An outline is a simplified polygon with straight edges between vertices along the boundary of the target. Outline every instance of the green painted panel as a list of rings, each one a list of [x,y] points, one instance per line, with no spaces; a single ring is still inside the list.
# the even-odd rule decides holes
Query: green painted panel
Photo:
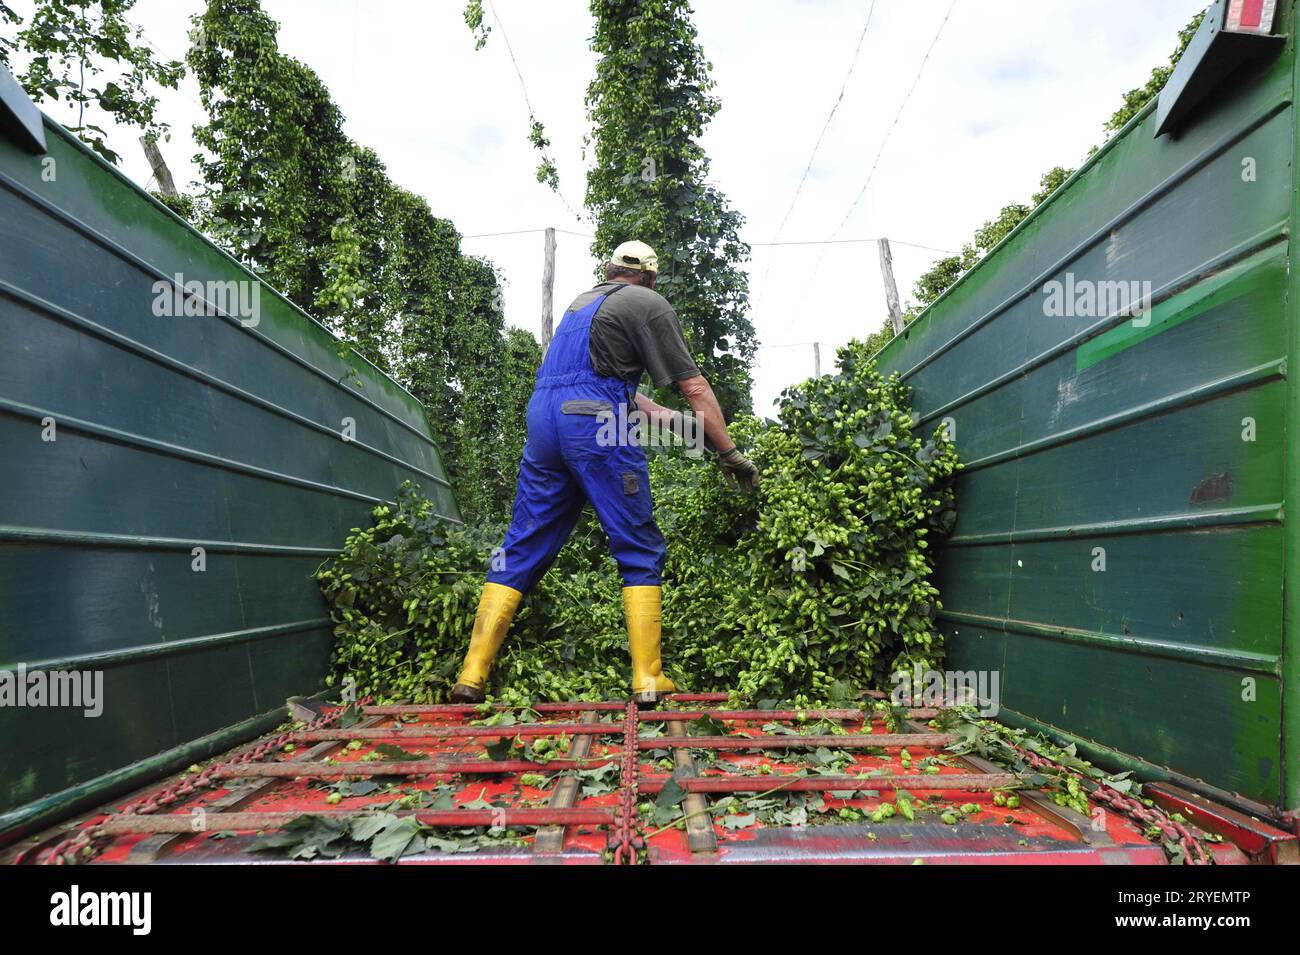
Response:
[[[1037,282],[1023,297],[982,325],[957,347],[938,354],[909,379],[924,407],[942,407],[1105,322],[1109,310],[1100,309],[1101,301],[1140,300],[1145,289],[1158,298],[1163,290],[1207,272],[1207,266],[1228,250],[1257,247],[1264,237],[1277,234],[1286,220],[1290,196],[1288,180],[1280,173],[1250,184],[1240,182],[1240,157],[1251,154],[1266,168],[1286,170],[1290,113],[1273,117],[1268,123],[1113,230],[1095,244]],[[1092,304],[1078,295],[1064,298],[1057,310],[1052,296],[1043,290],[1056,282],[1063,288],[1096,289]],[[1137,293],[1126,299],[1119,293],[1135,284]],[[1219,225],[1213,231],[1198,227],[1208,221]],[[1198,197],[1196,202],[1185,201],[1190,190]],[[1222,182],[1236,182],[1232,188],[1221,188]],[[1177,243],[1166,240],[1172,234],[1181,237]],[[1023,289],[1008,289],[1008,296]]]
[[[250,628],[269,627],[288,621],[313,620],[322,617],[322,607],[314,586],[306,586],[324,558],[317,556],[223,554],[208,562],[209,572],[216,566],[230,568],[239,580],[245,626]],[[298,586],[284,587],[284,581],[296,582]]]
[[[260,640],[252,642],[247,647],[248,665],[253,681],[253,690],[260,706],[267,708],[301,693],[301,673],[321,673],[322,661],[327,660],[333,641],[332,626],[322,625],[296,633],[294,640]]]
[[[405,390],[354,354],[340,356],[332,336],[48,121],[49,155],[37,158],[0,139],[0,447],[0,668],[43,662],[102,673],[104,712],[93,719],[67,707],[0,708],[0,833],[9,825],[5,812],[281,706],[286,697],[318,691],[328,667],[332,628],[312,572],[404,479],[418,482],[449,518],[459,516],[422,408]],[[246,328],[235,315],[159,316],[157,282],[177,275],[187,282],[244,282],[245,302],[257,287],[258,322]],[[57,422],[57,440],[43,440],[42,418]],[[355,422],[355,442],[342,440],[344,418]],[[193,567],[195,546],[206,548],[202,572]]]
[[[989,620],[1003,620],[1007,615],[1010,599],[1011,575],[1011,548],[999,545],[986,546],[946,547],[936,553],[938,574],[944,585],[941,595],[942,606]]]
[[[1000,671],[1004,706],[1042,724],[1277,809],[1300,809],[1300,763],[1285,732],[1300,702],[1300,658],[1285,629],[1299,612],[1286,575],[1300,552],[1283,517],[1300,495],[1292,419],[1300,405],[1287,373],[1298,352],[1295,249],[1288,240],[1297,216],[1294,1],[1278,5],[1285,52],[1243,67],[1196,109],[1176,138],[1153,136],[1154,105],[1102,148],[1073,178],[880,354],[881,368],[904,375],[925,431],[948,424],[967,468],[957,480],[959,521],[938,565],[952,665]],[[1137,298],[1150,290],[1152,310],[1137,316],[1095,304],[1117,282],[1136,282]],[[1094,296],[1065,299],[1066,287]]]
[[[1129,343],[1127,348],[1081,370],[1070,366],[1077,355],[1099,336],[1010,385],[1024,393],[1023,443],[1033,443],[1084,428],[1117,412],[1141,408],[1144,415],[1168,410],[1213,394],[1282,373],[1277,365],[1285,356],[1285,317],[1279,305],[1285,297],[1288,280],[1284,244],[1277,244],[1169,300],[1168,320],[1156,326],[1157,316],[1152,316],[1152,327],[1160,327],[1160,334]],[[1117,330],[1133,327],[1127,322]]]
[[[942,558],[943,600],[948,614],[994,621],[1050,622],[1050,626],[1101,642],[1131,643],[1132,649],[1217,663],[1247,672],[1276,672],[1282,653],[1276,628],[1257,627],[1259,619],[1281,620],[1282,593],[1254,574],[1251,568],[1280,559],[1283,547],[1281,527],[1261,524],[1176,533],[1149,533],[1022,542],[1011,547],[988,545],[948,548]],[[1104,551],[1104,562],[1098,560],[1097,547]]]
[[[1275,244],[1259,254],[1260,261],[1252,257],[1210,275],[1189,289],[1165,299],[1139,318],[1124,322],[1108,331],[1084,342],[1076,351],[1076,369],[1081,371],[1210,311],[1219,303],[1243,299],[1251,291],[1257,292],[1252,301],[1240,301],[1240,322],[1256,316],[1265,318],[1279,316],[1279,310],[1271,307],[1285,291],[1284,277],[1275,274],[1285,267],[1285,247]],[[1218,328],[1221,335],[1267,346],[1274,345],[1279,353],[1284,352],[1285,340],[1280,333],[1276,340],[1271,340],[1264,329],[1252,325],[1249,335],[1243,335],[1244,325],[1229,329]],[[1194,359],[1204,352],[1200,349],[1192,349],[1190,357]],[[1271,274],[1256,275],[1269,265]]]
[[[1011,629],[1003,633],[961,624],[945,624],[945,633],[962,647],[962,669],[1001,670],[1001,704],[1007,708],[1090,740],[1177,770],[1226,791],[1248,796],[1278,790],[1282,773],[1276,741],[1277,713],[1280,706],[1280,683],[1274,676],[1254,675],[1254,702],[1243,701],[1241,676],[1228,670],[1022,633]],[[1198,747],[1187,746],[1189,736],[1198,740]]]
[[[1150,201],[1170,179],[1210,153],[1231,148],[1231,143],[1248,129],[1268,121],[1269,115],[1288,108],[1292,95],[1293,40],[1282,57],[1257,67],[1243,66],[1230,83],[1204,104],[1177,138],[1153,139],[1151,123],[1146,118],[1123,135],[1112,138],[1077,175],[1073,181],[1023,224],[967,280],[956,285],[944,296],[939,314],[914,324],[882,355],[885,366],[902,371],[910,369],[1027,288],[1038,288],[1060,262],[1075,258],[1082,243],[1102,240],[1145,200]],[[1290,160],[1287,156],[1285,169],[1270,172],[1283,178],[1280,188],[1290,190]],[[1291,22],[1293,3],[1286,3],[1279,31]],[[1183,236],[1158,235],[1160,245],[1177,244]],[[1269,170],[1260,174],[1260,183],[1268,182]],[[1210,225],[1202,219],[1197,227]]]
[[[1276,381],[1114,430],[1103,432],[1000,466],[1019,468],[1015,529],[1020,530],[1169,516],[1205,510],[1268,504],[1282,501],[1283,467],[1287,449],[1283,440],[1282,404],[1287,383]],[[1244,441],[1242,422],[1251,417],[1257,424],[1258,440]]]
[[[1283,530],[1275,524],[1181,532],[1018,543],[1012,548],[1009,620],[1050,621],[1057,626],[1147,642],[1172,650],[1207,650],[1221,653],[1224,666],[1235,663],[1233,655],[1249,656],[1249,665],[1274,671],[1282,653],[1277,628],[1258,628],[1258,619],[1281,620],[1282,591],[1255,576],[1252,568],[1281,560]],[[1095,552],[1104,550],[1104,564]]]
[[[228,443],[264,437],[266,430],[284,422],[308,440],[310,424],[334,436],[340,433],[344,416],[356,421],[357,455],[364,454],[361,444],[391,455],[399,450],[409,453],[405,460],[432,473],[441,473],[435,447],[366,402],[372,387],[323,387],[322,373],[306,368],[291,355],[268,348],[262,338],[274,298],[268,290],[260,297],[262,320],[253,332],[219,317],[160,317],[154,314],[156,277],[101,243],[92,242],[70,225],[14,193],[0,190],[0,217],[18,226],[2,280],[34,304],[27,307],[47,328],[15,338],[34,366],[29,373],[38,384],[47,375],[57,376],[40,394],[64,406],[48,409],[73,415],[100,396],[117,398],[134,411],[130,417],[113,416],[123,429],[147,424],[150,415],[166,410],[156,378],[168,380],[167,393],[188,389],[197,400],[217,402],[210,413],[219,420],[242,413],[255,419],[251,426],[223,420],[213,439]],[[80,366],[62,361],[60,348],[72,339],[101,350],[102,361],[87,360]],[[61,245],[69,249],[56,286],[40,272]],[[88,377],[79,374],[88,365],[96,371]],[[115,290],[111,299],[102,295],[105,286]],[[297,447],[282,449],[297,460]],[[32,326],[26,315],[12,319]],[[290,316],[301,324],[305,319],[296,312]],[[144,373],[156,380],[135,381]]]
[[[6,145],[0,175],[35,201],[65,212],[84,232],[107,238],[128,250],[132,257],[157,273],[148,280],[179,273],[205,281],[248,278],[249,274],[228,256],[144,194],[129,180],[85,153],[78,142],[48,121],[49,157],[24,155]],[[361,379],[364,399],[404,422],[415,435],[425,428],[424,411],[413,397],[354,353],[339,356],[334,338],[324,328],[266,287],[260,294],[261,314],[255,337],[286,350],[338,383],[353,368]],[[82,253],[84,247],[64,246],[64,239],[48,227],[31,229],[20,237],[43,246],[51,254]],[[179,356],[188,353],[183,340],[193,334],[184,322],[160,323],[150,334],[171,334]],[[249,376],[246,384],[273,395],[287,386]],[[47,157],[55,160],[56,177],[52,182],[45,177]],[[138,316],[134,328],[149,327],[152,312]],[[236,362],[221,366],[227,376],[241,373]],[[76,263],[82,256],[71,254],[61,264]],[[126,287],[128,291],[140,280],[132,279]]]
[[[0,617],[0,644],[5,654],[0,666],[78,655],[110,653],[152,643],[162,643],[242,630],[247,626],[241,602],[230,597],[241,593],[234,554],[210,554],[205,575],[196,580],[189,552],[98,547],[33,545],[0,547],[0,601],[6,610]],[[61,580],[77,582],[68,599],[51,600],[52,585]],[[319,605],[298,619],[321,616]],[[78,633],[75,643],[56,635]],[[289,617],[281,616],[254,625],[281,622]],[[130,628],[119,625],[119,618],[135,622]],[[184,595],[184,599],[166,599],[173,595]],[[30,625],[40,619],[44,627]]]
[[[161,752],[174,742],[173,709],[166,660],[154,659],[130,667],[104,668],[102,678],[103,714],[88,718],[83,711],[67,707],[27,708],[7,707],[0,715],[0,802],[8,808],[66,788],[71,782],[92,779],[111,767],[128,764],[132,750],[144,755]],[[106,765],[105,749],[115,761]]]
[[[13,453],[0,458],[0,525],[72,531],[179,538],[183,540],[216,541],[229,539],[228,520],[224,510],[226,473],[182,457],[146,451],[74,431],[65,423],[54,442],[42,442],[40,418],[8,414],[0,416],[0,442]]]
[[[1281,373],[1275,365],[1284,357],[1286,331],[1283,311],[1276,306],[1285,296],[1288,279],[1285,244],[1276,243],[1161,304],[1155,312],[1168,315],[1157,342],[1147,335],[1101,360],[1078,369],[1076,356],[1091,344],[1132,327],[1130,322],[1050,359],[945,413],[928,415],[923,428],[929,433],[947,417],[959,440],[968,470],[978,468],[985,459],[1005,454],[1008,449],[1066,437],[1119,411],[1177,406],[1237,382]],[[1114,396],[1123,393],[1125,405],[1118,407]]]

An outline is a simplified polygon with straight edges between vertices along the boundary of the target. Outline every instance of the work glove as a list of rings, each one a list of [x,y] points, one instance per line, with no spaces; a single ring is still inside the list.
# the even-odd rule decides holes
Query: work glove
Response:
[[[728,483],[734,488],[738,486],[747,493],[757,492],[760,483],[758,467],[734,446],[729,450],[718,455],[718,462]]]

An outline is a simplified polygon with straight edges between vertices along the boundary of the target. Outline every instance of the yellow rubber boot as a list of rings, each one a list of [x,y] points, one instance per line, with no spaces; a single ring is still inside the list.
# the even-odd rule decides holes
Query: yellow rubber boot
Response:
[[[460,674],[451,695],[452,702],[462,703],[480,703],[486,698],[484,688],[494,660],[505,637],[522,596],[521,592],[506,586],[489,582],[485,585],[478,607],[471,639]]]
[[[623,589],[630,652],[632,663],[632,690],[639,702],[653,703],[658,694],[674,692],[677,688],[673,682],[663,674],[660,654],[662,589],[658,586],[631,586]]]

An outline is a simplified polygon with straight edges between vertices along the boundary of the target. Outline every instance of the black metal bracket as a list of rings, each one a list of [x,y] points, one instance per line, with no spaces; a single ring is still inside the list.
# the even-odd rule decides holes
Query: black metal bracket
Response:
[[[1285,35],[1238,32],[1226,29],[1229,0],[1217,0],[1207,9],[1198,31],[1190,42],[1161,92],[1157,103],[1155,137],[1174,131],[1191,111],[1222,83],[1225,77],[1246,61],[1276,54],[1285,44]]]
[[[0,133],[13,140],[26,150],[40,155],[47,151],[42,113],[32,102],[12,75],[4,66],[0,64]]]

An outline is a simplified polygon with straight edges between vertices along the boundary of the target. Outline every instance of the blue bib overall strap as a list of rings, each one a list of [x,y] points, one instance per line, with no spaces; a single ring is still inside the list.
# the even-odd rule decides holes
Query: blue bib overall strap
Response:
[[[487,580],[526,593],[546,571],[570,535],[586,502],[590,501],[607,536],[625,586],[659,586],[666,552],[663,538],[654,520],[645,453],[638,439],[629,440],[628,417],[635,409],[636,382],[597,374],[590,363],[590,323],[607,296],[620,290],[619,286],[580,309],[568,312],[562,319],[541,366],[527,411],[527,439],[521,463],[510,527],[500,551],[495,555]]]

